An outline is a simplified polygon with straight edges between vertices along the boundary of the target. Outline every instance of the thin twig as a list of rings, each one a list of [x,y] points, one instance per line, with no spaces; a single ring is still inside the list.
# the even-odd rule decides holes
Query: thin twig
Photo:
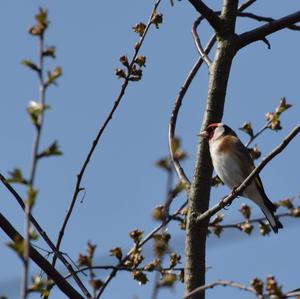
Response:
[[[250,144],[261,134],[269,127],[270,123],[269,121],[268,123],[263,126],[259,131],[252,136],[251,136],[249,140],[245,145],[245,147],[249,147]]]
[[[199,36],[197,32],[197,28],[200,24],[204,18],[203,16],[199,16],[193,24],[192,29],[192,33],[196,48],[199,53],[201,57],[207,65],[209,70],[211,70],[210,69],[212,62],[208,56],[205,52],[202,46]]]
[[[152,239],[154,235],[173,219],[173,217],[177,216],[187,204],[187,202],[185,202],[170,216],[169,216],[165,223],[162,223],[155,228],[144,237],[138,244],[139,245],[135,245],[117,265],[106,278],[103,285],[100,290],[96,298],[96,299],[100,298],[101,295],[104,291],[109,283],[112,279],[117,273],[120,267],[123,267],[124,264],[128,259],[134,250],[136,250],[144,246],[148,241]]]
[[[163,235],[166,231],[167,225],[166,220],[168,219],[169,213],[169,209],[173,199],[174,198],[172,190],[173,184],[173,171],[171,167],[171,165],[169,165],[167,172],[166,189],[166,193],[164,207],[164,216],[162,220],[163,228],[162,226],[161,232]],[[151,299],[156,299],[158,296],[159,291],[160,287],[160,278],[161,274],[158,270],[155,274],[154,279],[154,285],[152,290]],[[163,264],[164,254],[163,254],[160,259]]]
[[[203,62],[202,56],[200,57],[194,65],[187,77],[180,90],[176,98],[174,105],[169,123],[168,130],[168,142],[169,148],[170,158],[180,181],[188,187],[190,186],[190,182],[185,173],[178,159],[175,158],[172,148],[172,144],[175,137],[175,133],[178,114],[183,101],[183,99],[191,83]],[[207,45],[204,51],[208,54],[214,44],[216,39],[214,35],[210,40]]]
[[[35,126],[35,137],[33,143],[32,162],[29,180],[29,184],[28,188],[33,188],[36,171],[37,167],[38,159],[38,154],[42,131],[44,119],[45,95],[46,88],[45,87],[43,75],[44,71],[44,54],[43,56],[44,48],[44,32],[39,37],[39,58],[38,67],[39,89],[39,103],[41,104],[42,108],[40,115],[38,117],[37,123]],[[25,202],[24,225],[24,243],[23,266],[22,276],[21,291],[21,298],[26,299],[28,291],[27,290],[29,269],[30,241],[30,233],[29,235],[30,227],[30,218],[32,204],[27,199]]]
[[[81,182],[86,169],[92,156],[103,133],[113,116],[125,93],[125,91],[129,83],[131,74],[129,71],[125,78],[118,96],[117,97],[111,110],[103,124],[100,128],[95,138],[92,143],[91,147],[79,172],[77,175],[77,178],[74,191],[70,205],[67,211],[62,225],[60,229],[56,244],[57,251],[59,251],[60,247],[64,234],[67,225],[71,215],[77,199],[78,195],[83,189],[81,186]],[[138,42],[139,46],[135,48],[135,51],[128,69],[131,70],[135,62],[135,60],[139,52],[139,50],[152,23],[152,18],[161,0],[156,0],[146,27],[143,34]],[[52,264],[55,265],[57,258],[55,254],[53,258]]]
[[[133,269],[132,268],[124,267],[120,267],[112,265],[99,265],[97,266],[89,266],[81,268],[76,271],[77,274],[82,273],[88,270],[114,270],[128,272],[132,272]],[[182,271],[183,269],[183,267],[176,267],[156,268],[150,271],[151,270],[146,270],[142,267],[137,267],[139,268],[134,268],[134,270],[149,272],[154,272],[152,271],[158,272],[163,271],[163,272],[172,270],[175,271]],[[71,277],[71,275],[69,274],[65,276],[64,279],[67,279]]]
[[[223,280],[217,280],[215,282],[201,286],[192,291],[183,297],[183,299],[187,299],[194,295],[199,294],[203,292],[207,289],[211,289],[217,286],[228,286],[256,294],[255,290],[251,287],[231,281]]]
[[[73,277],[77,284],[86,296],[90,294],[89,293],[71,265],[66,259],[61,252],[56,251],[56,248],[54,244],[49,237],[45,231],[40,225],[38,221],[34,218],[34,217],[31,213],[29,215],[29,219],[40,235],[48,245],[51,249],[58,257],[63,264],[68,270],[69,272]],[[25,210],[25,205],[23,200],[21,197],[13,187],[9,184],[4,176],[0,173],[0,179],[1,181],[8,190],[14,197],[15,198],[22,209]]]
[[[209,218],[225,207],[227,205],[231,204],[234,199],[246,189],[255,177],[271,160],[286,148],[288,144],[292,141],[300,131],[300,124],[298,124],[281,143],[260,162],[256,167],[248,176],[239,187],[235,189],[235,192],[229,195],[223,199],[217,204],[208,210],[197,217],[196,220],[197,222],[201,222],[205,219]]]
[[[246,17],[257,21],[264,22],[272,22],[276,20],[274,18],[261,16],[253,13],[245,12],[238,12],[238,16],[241,17]],[[286,27],[289,29],[298,31],[300,30],[300,26],[296,25],[291,25]]]
[[[210,227],[219,227],[223,229],[230,228],[235,228],[240,229],[241,225],[245,223],[246,222],[251,224],[255,223],[259,223],[267,220],[266,217],[258,217],[260,218],[256,218],[243,221],[231,224],[209,224]],[[284,212],[286,213],[281,213],[276,215],[277,218],[281,218],[288,217],[292,216],[290,212]]]
[[[245,10],[254,3],[257,1],[255,0],[248,0],[246,1],[240,5],[238,10],[241,12]]]
[[[30,258],[50,277],[51,277],[60,290],[69,298],[80,299],[85,298],[77,292],[68,282],[64,280],[63,276],[33,247],[30,247]],[[24,241],[23,237],[19,234],[11,224],[4,216],[1,212],[0,214],[0,226],[2,230],[6,233],[13,242],[22,242]],[[86,296],[86,298],[92,298],[87,296]]]

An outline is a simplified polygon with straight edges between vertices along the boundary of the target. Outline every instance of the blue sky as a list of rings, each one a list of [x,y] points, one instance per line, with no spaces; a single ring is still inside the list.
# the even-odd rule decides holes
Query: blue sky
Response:
[[[38,199],[33,213],[54,241],[73,192],[76,176],[99,127],[110,110],[121,85],[113,73],[122,54],[131,56],[137,36],[130,28],[140,21],[146,22],[152,6],[152,1],[129,0],[100,2],[95,0],[70,2],[53,1],[1,1],[0,19],[1,49],[0,89],[1,105],[0,113],[1,139],[1,172],[5,174],[15,167],[21,168],[25,175],[29,173],[33,135],[34,131],[26,113],[26,106],[30,100],[36,100],[38,95],[37,81],[34,74],[19,63],[23,59],[37,59],[37,40],[26,33],[27,28],[34,23],[34,16],[40,6],[48,8],[51,22],[45,44],[57,46],[57,60],[49,63],[48,67],[62,66],[63,76],[58,80],[59,86],[48,89],[47,100],[52,109],[47,112],[42,141],[42,148],[57,139],[64,156],[42,160],[38,167],[36,185],[39,190]],[[155,160],[167,154],[167,128],[174,99],[189,70],[198,58],[190,32],[191,25],[197,15],[187,1],[175,2],[173,9],[167,0],[163,0],[159,10],[164,14],[164,22],[159,30],[152,27],[140,53],[148,57],[142,81],[130,85],[123,100],[96,151],[83,179],[86,194],[82,203],[78,202],[68,226],[62,247],[76,261],[79,252],[84,252],[88,239],[97,245],[97,264],[112,263],[107,257],[111,248],[121,246],[126,251],[131,244],[127,233],[136,227],[148,232],[157,224],[150,218],[153,207],[164,200],[166,175],[154,166]],[[274,109],[283,95],[294,107],[282,116],[283,130],[276,133],[268,131],[255,142],[265,155],[278,144],[291,128],[299,122],[299,58],[300,45],[298,32],[285,30],[269,38],[272,47],[269,51],[264,43],[258,42],[241,51],[235,58],[230,77],[223,121],[236,130],[246,121],[252,121],[255,130],[265,123],[264,114]],[[297,257],[299,250],[299,220],[282,220],[285,227],[279,234],[264,238],[257,235],[251,239],[239,232],[226,232],[223,238],[209,237],[207,263],[211,268],[208,272],[207,282],[220,278],[232,280],[247,284],[253,277],[274,274],[287,290],[299,287]],[[179,116],[177,132],[189,156],[184,165],[187,174],[191,178],[199,129],[207,90],[207,69],[204,65],[189,90]],[[299,194],[299,140],[297,139],[264,169],[261,175],[267,193],[273,201]],[[21,263],[5,245],[9,239],[0,231],[0,265],[0,293],[17,299],[21,267]],[[141,287],[127,274],[120,274],[109,286],[103,298],[150,298],[151,286]],[[279,17],[299,9],[295,1],[269,1],[258,1],[249,11],[274,17]],[[22,213],[13,198],[1,187],[1,211],[21,232],[23,225]],[[174,236],[171,246],[183,255],[184,235],[175,224],[169,227]],[[208,298],[224,295],[234,298],[248,298],[247,294],[222,288],[208,292]],[[227,223],[241,219],[237,209],[245,199],[239,198],[225,213]],[[179,286],[172,291],[162,291],[161,298],[181,298],[183,289]],[[225,186],[212,191],[212,204],[229,191]],[[238,22],[238,32],[260,25],[243,19]],[[206,24],[199,30],[204,43],[211,33]],[[184,198],[180,197],[174,202],[174,208],[180,205]],[[211,1],[214,8],[218,9],[221,1]],[[253,213],[260,217],[261,211],[254,206]],[[36,267],[31,264],[32,275],[37,273]],[[248,138],[238,131],[243,142]],[[61,296],[57,289],[52,297]],[[21,194],[25,194],[23,188],[17,187]],[[152,252],[150,246],[145,252]]]

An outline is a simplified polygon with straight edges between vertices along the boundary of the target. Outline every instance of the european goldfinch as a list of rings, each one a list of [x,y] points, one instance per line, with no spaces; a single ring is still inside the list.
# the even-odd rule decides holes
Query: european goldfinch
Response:
[[[240,140],[232,129],[226,125],[221,123],[213,123],[208,126],[205,131],[201,132],[199,136],[206,138],[209,143],[210,154],[215,171],[224,184],[233,190],[241,184],[252,171],[255,168],[254,163],[247,149]],[[278,229],[283,227],[281,223],[274,214],[276,207],[268,198],[264,190],[260,177],[257,175],[250,185],[246,188],[242,195],[252,200],[259,206],[266,217],[271,227],[275,233],[278,233]]]

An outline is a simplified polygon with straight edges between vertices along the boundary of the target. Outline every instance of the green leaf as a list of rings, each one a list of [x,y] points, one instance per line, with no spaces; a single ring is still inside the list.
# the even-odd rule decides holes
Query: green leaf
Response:
[[[25,179],[24,178],[20,169],[18,168],[14,168],[13,171],[9,172],[10,178],[9,177],[6,181],[9,183],[17,183],[21,184],[28,185],[28,181]]]
[[[56,47],[54,46],[49,46],[51,47],[47,47],[43,52],[42,54],[45,58],[46,57],[56,58],[55,51],[56,53]]]
[[[146,284],[148,280],[147,276],[142,271],[138,270],[133,270],[135,271],[131,271],[133,272],[131,273],[134,279],[134,280],[138,281],[140,285]]]
[[[30,206],[31,209],[35,203],[36,197],[38,193],[38,190],[34,189],[31,185],[28,187],[27,194],[27,198],[26,200],[27,202]]]
[[[104,284],[102,280],[100,279],[93,279],[89,280],[89,282],[90,284],[94,290],[100,290],[100,289],[103,285]]]
[[[168,287],[172,287],[176,281],[177,279],[177,275],[173,273],[165,272],[167,273],[164,273],[159,283],[160,286]]]
[[[168,171],[168,172],[172,170],[172,169],[169,162],[169,158],[167,157],[163,158],[162,158],[155,162],[155,165],[158,167],[162,168],[164,170]]]
[[[136,228],[137,229],[135,229],[129,233],[129,235],[137,245],[141,240],[143,236],[144,232]]]
[[[137,56],[135,59],[135,63],[139,65],[141,67],[145,67],[146,59],[146,57],[144,56]]]
[[[24,240],[18,237],[17,236],[13,242],[9,242],[8,241],[7,246],[10,248],[21,257],[23,256],[24,250]]]
[[[30,239],[35,241],[39,239],[39,236],[37,232],[32,228],[34,227],[30,227],[29,232]]]
[[[154,24],[157,29],[159,29],[159,25],[162,24],[163,20],[163,15],[161,14],[159,14],[155,11],[154,11],[151,19],[151,23]]]
[[[253,137],[254,134],[253,133],[252,125],[251,122],[246,122],[248,123],[245,123],[238,129],[244,132],[250,136],[251,137]]]
[[[141,22],[137,24],[132,27],[133,31],[139,34],[139,36],[142,36],[146,28],[146,25],[143,23]]]
[[[48,71],[47,73],[48,77],[45,83],[46,88],[47,87],[52,84],[55,85],[57,84],[56,81],[62,74],[62,68],[59,66],[57,66],[52,72]]]
[[[43,278],[37,275],[32,277],[32,282],[30,286],[29,287],[29,291],[32,292],[37,292],[42,294],[45,295],[45,291],[47,287],[47,286],[51,285],[51,281],[42,279]]]
[[[45,157],[55,156],[59,156],[63,155],[62,151],[59,150],[58,142],[56,141],[54,141],[51,145],[42,151],[38,156],[39,159]]]
[[[34,71],[39,72],[40,72],[40,70],[38,66],[31,61],[29,60],[22,60],[21,63],[22,64],[27,67]]]
[[[125,79],[126,78],[126,74],[124,70],[119,68],[118,67],[115,71],[115,75],[116,75],[118,79],[123,78]]]
[[[122,254],[122,249],[119,247],[114,247],[116,248],[112,248],[110,251],[110,255],[113,256],[114,256],[120,261],[122,260],[123,252]]]

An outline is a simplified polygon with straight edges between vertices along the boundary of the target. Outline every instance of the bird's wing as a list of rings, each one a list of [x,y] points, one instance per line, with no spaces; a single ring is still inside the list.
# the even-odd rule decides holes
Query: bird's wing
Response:
[[[235,153],[236,156],[240,161],[239,165],[241,165],[241,170],[245,178],[252,172],[255,167],[254,163],[248,150],[238,138],[236,138],[235,147],[236,148]],[[265,198],[266,196],[263,185],[259,175],[255,175],[257,176],[254,179],[254,181],[259,190]]]

